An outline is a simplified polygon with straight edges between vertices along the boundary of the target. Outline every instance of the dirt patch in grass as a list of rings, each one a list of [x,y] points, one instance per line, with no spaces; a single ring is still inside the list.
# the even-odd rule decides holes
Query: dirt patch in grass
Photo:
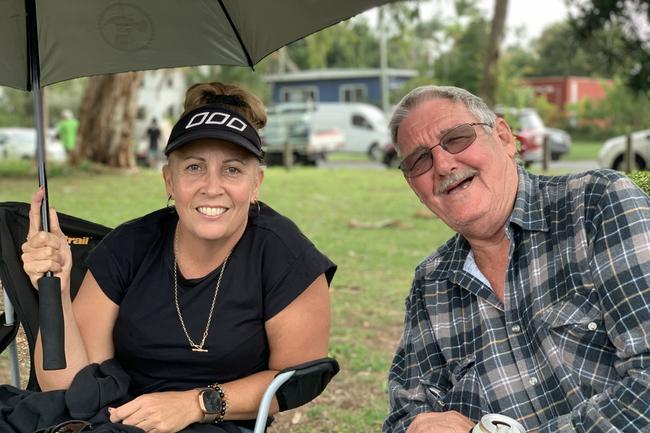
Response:
[[[387,396],[381,387],[376,384],[385,378],[369,372],[355,373],[347,372],[343,370],[333,380],[323,394],[313,401],[299,408],[276,415],[275,421],[268,431],[270,433],[294,433],[298,431],[307,431],[313,433],[325,433],[347,431],[337,421],[337,413],[341,411],[352,412],[360,412],[371,407],[387,407]]]

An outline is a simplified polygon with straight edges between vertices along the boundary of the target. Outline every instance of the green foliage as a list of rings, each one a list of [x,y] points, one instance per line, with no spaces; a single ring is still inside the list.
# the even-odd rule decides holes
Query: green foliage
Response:
[[[33,93],[25,91],[7,88],[2,88],[0,91],[0,127],[34,127],[34,110]],[[49,111],[50,116],[49,121],[49,126],[54,126],[60,118],[60,114],[63,109],[70,109],[77,114],[82,94],[85,84],[85,79],[77,79],[48,86],[43,93],[43,98],[45,106]]]
[[[297,41],[288,46],[288,54],[292,61],[301,69],[342,68],[352,68],[379,67],[379,44],[376,36],[365,19],[357,19],[351,21],[347,21],[314,34],[306,38]]]
[[[582,39],[575,34],[574,30],[568,22],[560,22],[546,28],[541,35],[533,44],[536,59],[533,70],[535,76],[594,76],[609,77],[618,73],[626,68],[631,59],[616,59],[606,53],[611,51],[615,52],[623,49],[624,39],[623,31],[617,25],[595,31],[587,37]]]
[[[31,93],[19,90],[7,88],[2,88],[0,91],[0,127],[15,127],[13,126],[26,127],[33,126],[33,102]]]
[[[482,16],[476,15],[465,25],[457,24],[447,29],[453,47],[447,52],[442,54],[434,64],[434,74],[439,84],[451,85],[464,88],[473,93],[478,95],[482,72],[482,68],[489,35],[489,22]]]
[[[614,1],[592,0],[588,1],[576,0],[569,0],[569,4],[576,7],[577,13],[571,22],[574,33],[580,41],[590,40],[594,39],[594,35],[602,31],[617,27],[623,29],[620,33],[620,42],[613,45],[605,43],[599,46],[600,55],[611,58],[610,62],[622,65],[619,74],[624,77],[625,85],[634,92],[650,92],[650,49],[648,48],[650,40],[649,34],[646,30],[650,23],[650,13],[648,7],[648,0],[622,0]]]
[[[646,194],[650,195],[650,171],[637,171],[627,174]]]
[[[81,101],[87,80],[87,78],[81,78],[51,85],[46,88],[47,96],[46,96],[50,114],[50,125],[55,125],[57,121],[61,119],[61,114],[64,109],[69,109],[78,116]]]
[[[247,67],[233,66],[212,66],[205,68],[187,68],[188,79],[188,83],[205,82],[209,82],[216,81],[226,83],[239,85],[249,90],[267,103],[270,99],[270,88],[263,80],[263,74],[269,72],[274,61],[273,57],[268,57],[257,64],[254,71]]]
[[[515,64],[511,63],[510,58],[506,55],[502,61],[499,69],[496,99],[496,105],[520,108],[532,106],[534,99],[534,94],[533,89],[525,85]]]
[[[532,107],[535,108],[542,118],[546,126],[563,126],[564,115],[560,112],[556,105],[549,102],[544,96],[538,96],[533,99]]]

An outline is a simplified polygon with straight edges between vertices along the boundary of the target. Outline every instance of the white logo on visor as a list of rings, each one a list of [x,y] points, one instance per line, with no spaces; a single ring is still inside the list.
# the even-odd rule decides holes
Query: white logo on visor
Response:
[[[188,129],[205,124],[208,125],[224,125],[229,128],[241,132],[245,130],[247,126],[243,121],[227,113],[221,112],[211,112],[207,111],[195,114],[190,120],[185,128]]]

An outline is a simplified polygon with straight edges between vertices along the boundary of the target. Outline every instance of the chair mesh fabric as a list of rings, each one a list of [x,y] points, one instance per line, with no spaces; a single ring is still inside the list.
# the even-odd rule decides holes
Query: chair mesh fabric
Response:
[[[38,390],[33,363],[33,351],[38,330],[38,293],[33,287],[28,277],[23,271],[21,256],[21,245],[25,242],[29,227],[29,204],[16,202],[0,203],[0,279],[7,294],[15,309],[15,314],[25,333],[29,347],[30,361],[30,372],[27,389]],[[59,213],[58,215],[61,228],[68,238],[72,253],[71,294],[75,297],[86,271],[84,264],[86,256],[94,247],[111,229],[105,226],[68,215]],[[0,351],[4,351],[13,338],[5,338],[0,335]]]

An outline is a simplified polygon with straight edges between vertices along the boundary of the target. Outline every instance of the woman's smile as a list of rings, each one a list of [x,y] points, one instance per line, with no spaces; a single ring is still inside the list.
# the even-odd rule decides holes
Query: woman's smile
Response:
[[[211,217],[219,216],[223,214],[228,211],[228,208],[224,207],[216,207],[202,206],[197,208],[197,211],[203,215]]]

